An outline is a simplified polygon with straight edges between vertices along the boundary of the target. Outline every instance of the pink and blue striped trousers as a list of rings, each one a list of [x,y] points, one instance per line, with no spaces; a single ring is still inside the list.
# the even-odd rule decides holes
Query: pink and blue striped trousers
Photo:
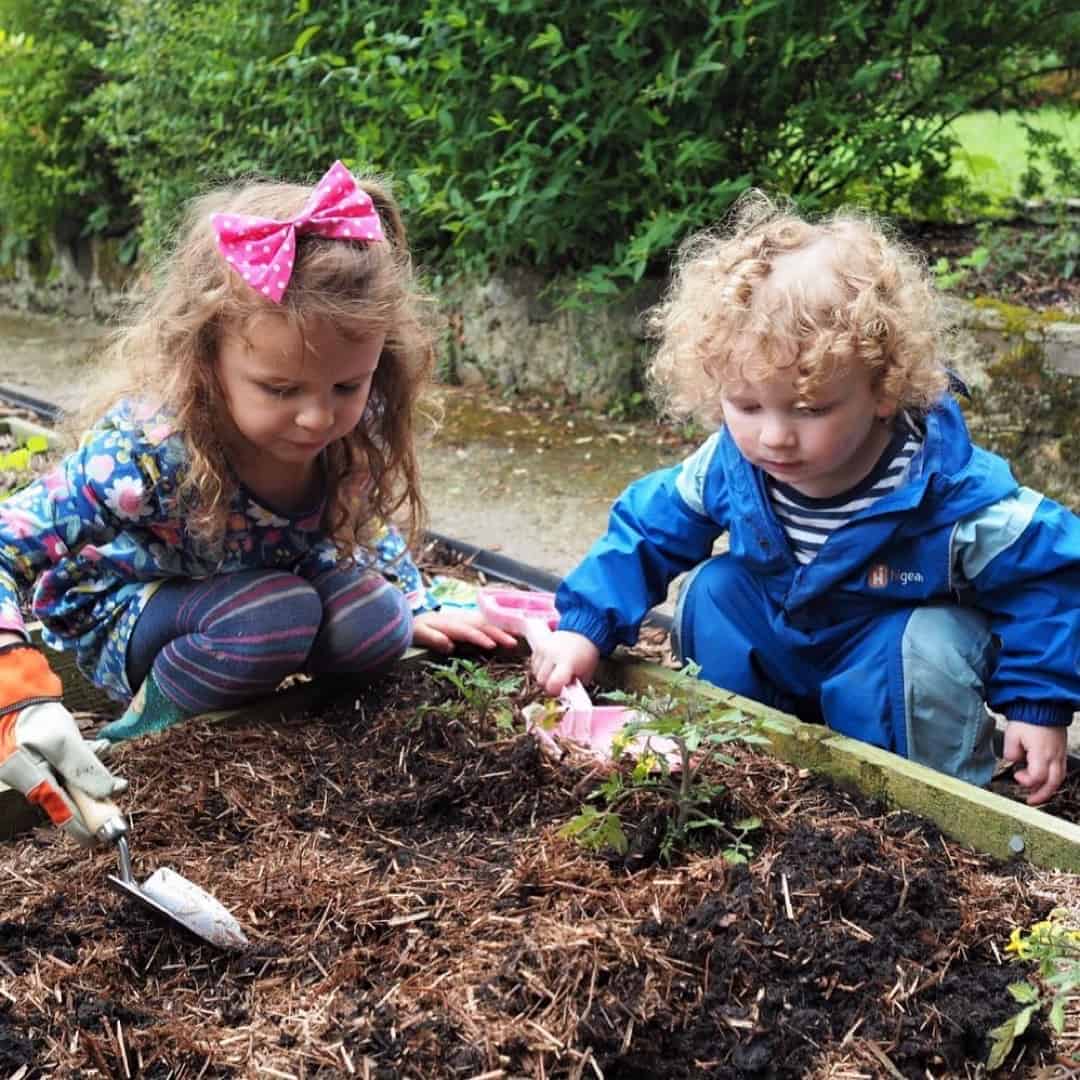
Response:
[[[188,715],[229,707],[270,692],[287,676],[301,671],[308,674],[372,672],[388,667],[403,654],[411,642],[412,622],[407,597],[378,571],[348,565],[324,571],[311,580],[280,570],[243,571],[202,580],[169,580],[157,590],[138,619],[128,648],[127,669],[130,685],[137,688],[151,671],[161,692]]]

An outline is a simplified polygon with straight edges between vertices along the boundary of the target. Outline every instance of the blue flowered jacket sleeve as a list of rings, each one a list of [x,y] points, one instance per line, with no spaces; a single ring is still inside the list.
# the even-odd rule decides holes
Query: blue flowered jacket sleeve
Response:
[[[110,411],[58,467],[0,505],[0,628],[26,634],[20,600],[31,600],[34,615],[45,624],[48,641],[58,647],[76,647],[94,670],[122,612],[138,612],[147,583],[171,577],[202,578],[221,572],[272,566],[283,569],[310,562],[336,564],[337,552],[321,532],[318,513],[292,519],[277,516],[238,491],[222,545],[207,545],[188,532],[177,492],[187,453],[169,418],[147,407],[123,404]],[[405,593],[414,612],[434,607],[399,532],[387,527],[378,538],[374,557],[364,557]]]
[[[426,590],[420,570],[413,560],[399,531],[393,525],[385,525],[378,537],[376,543],[376,565],[382,574],[401,589],[409,601],[413,615],[438,607]]]
[[[0,504],[0,628],[26,633],[19,599],[32,597],[35,615],[70,627],[73,637],[84,633],[92,623],[110,617],[105,605],[94,612],[98,599],[120,581],[140,582],[167,575],[172,569],[156,558],[158,552],[170,555],[181,521],[167,510],[160,482],[162,469],[170,467],[168,453],[156,458],[152,446],[132,438],[137,421],[119,410],[83,439],[81,446],[47,474]],[[166,438],[169,428],[144,422],[139,429]]]
[[[367,551],[357,553],[360,564],[372,566],[406,595],[413,615],[436,609],[438,605],[425,585],[420,571],[410,554],[404,539],[398,530],[392,525],[384,525],[376,536],[374,547],[374,559]],[[311,551],[305,561],[315,560],[320,566],[327,567],[335,565],[338,560],[337,547],[328,540]]]

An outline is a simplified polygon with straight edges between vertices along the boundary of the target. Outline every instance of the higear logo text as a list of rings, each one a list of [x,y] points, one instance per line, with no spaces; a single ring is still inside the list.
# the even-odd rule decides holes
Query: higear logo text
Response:
[[[878,563],[870,566],[867,577],[867,583],[870,588],[879,589],[886,588],[890,583],[895,582],[902,586],[921,583],[925,580],[923,574],[916,570],[896,570],[883,563]]]

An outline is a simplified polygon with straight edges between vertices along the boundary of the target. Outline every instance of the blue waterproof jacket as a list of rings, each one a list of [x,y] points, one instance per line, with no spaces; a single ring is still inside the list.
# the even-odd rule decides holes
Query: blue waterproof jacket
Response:
[[[1001,646],[985,691],[988,704],[1012,720],[1045,725],[1067,725],[1080,707],[1080,518],[1053,501],[1018,484],[1005,460],[972,444],[958,405],[949,397],[927,415],[924,446],[912,461],[907,482],[855,516],[830,536],[812,563],[800,566],[770,505],[761,471],[747,463],[726,431],[716,433],[682,464],[650,474],[630,485],[613,506],[607,531],[558,589],[559,628],[584,634],[606,655],[618,644],[632,644],[646,612],[665,598],[671,580],[711,556],[716,538],[727,532],[730,555],[752,569],[785,624],[806,631],[928,604],[960,602],[985,611]]]

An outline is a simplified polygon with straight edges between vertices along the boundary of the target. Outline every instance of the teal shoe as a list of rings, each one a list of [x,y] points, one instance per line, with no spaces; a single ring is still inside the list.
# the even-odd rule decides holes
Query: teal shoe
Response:
[[[108,724],[97,733],[99,737],[114,743],[162,731],[188,718],[189,714],[185,712],[162,693],[152,674],[147,676],[122,716]]]

